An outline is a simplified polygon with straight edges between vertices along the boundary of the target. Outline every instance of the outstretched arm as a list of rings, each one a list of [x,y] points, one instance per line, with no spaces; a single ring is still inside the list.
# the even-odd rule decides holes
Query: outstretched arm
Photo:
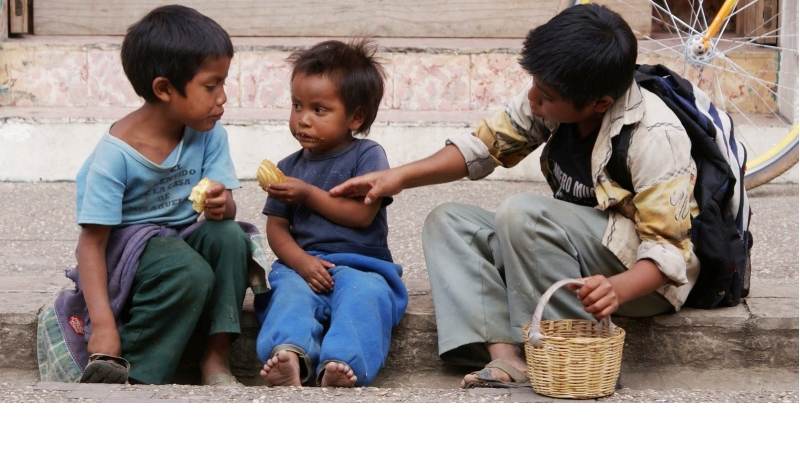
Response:
[[[449,144],[430,156],[396,168],[374,172],[353,178],[331,189],[330,194],[335,197],[348,197],[363,198],[364,205],[371,205],[381,198],[395,195],[404,189],[453,181],[465,177],[468,173],[464,157],[455,145]]]

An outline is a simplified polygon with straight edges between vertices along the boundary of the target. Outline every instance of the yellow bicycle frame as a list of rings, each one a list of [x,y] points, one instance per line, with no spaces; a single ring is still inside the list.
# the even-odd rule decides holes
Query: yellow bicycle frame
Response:
[[[719,33],[721,33],[722,26],[737,4],[739,0],[726,0],[712,21],[703,37],[702,41],[704,50],[708,50],[711,39],[715,37]]]

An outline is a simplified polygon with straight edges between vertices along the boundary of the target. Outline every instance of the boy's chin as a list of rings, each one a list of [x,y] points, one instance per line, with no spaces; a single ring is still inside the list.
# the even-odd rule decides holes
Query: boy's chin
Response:
[[[185,125],[195,130],[200,132],[204,132],[212,130],[216,124],[218,120],[205,120],[207,121],[194,122],[186,123]]]

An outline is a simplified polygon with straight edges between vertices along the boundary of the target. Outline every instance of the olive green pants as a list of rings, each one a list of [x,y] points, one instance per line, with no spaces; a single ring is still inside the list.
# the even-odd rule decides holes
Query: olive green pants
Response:
[[[604,211],[532,194],[518,194],[502,202],[494,213],[475,206],[451,203],[442,205],[433,210],[426,219],[422,237],[437,322],[439,353],[442,358],[457,364],[480,366],[489,361],[485,343],[522,343],[522,328],[530,320],[539,298],[553,283],[565,278],[578,278],[596,274],[611,276],[627,269],[601,242],[608,218]],[[564,289],[556,292],[544,310],[544,319],[575,318],[592,319],[572,292]],[[632,317],[644,317],[675,311],[670,303],[659,294],[653,293],[622,305],[615,314]]]
[[[249,255],[248,237],[234,220],[208,221],[184,239],[176,237],[157,237],[150,240],[141,256],[132,287],[132,295],[121,318],[120,333],[122,355],[131,363],[130,378],[136,382],[151,384],[163,384],[171,381],[189,341],[195,335],[207,336],[219,333],[240,333],[240,313],[247,284],[247,270]]]

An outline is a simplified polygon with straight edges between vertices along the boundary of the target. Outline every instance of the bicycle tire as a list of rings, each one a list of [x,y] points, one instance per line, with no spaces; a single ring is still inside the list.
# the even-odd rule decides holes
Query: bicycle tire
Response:
[[[762,185],[776,178],[796,165],[798,161],[798,127],[796,124],[791,131],[772,149],[766,152],[747,164],[745,175],[745,186],[748,190]]]

